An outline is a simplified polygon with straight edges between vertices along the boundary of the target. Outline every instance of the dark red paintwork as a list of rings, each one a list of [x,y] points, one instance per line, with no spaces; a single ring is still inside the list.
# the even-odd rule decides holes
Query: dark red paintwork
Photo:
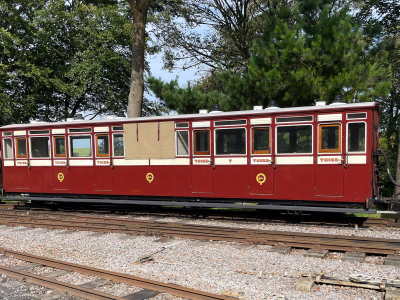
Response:
[[[270,112],[265,110],[261,113],[249,111],[241,115],[225,113],[221,116],[220,114],[206,114],[199,117],[186,116],[169,117],[167,121],[187,122],[211,120],[211,155],[206,158],[214,162],[214,131],[213,120],[247,119],[247,125],[237,127],[246,127],[247,135],[247,165],[208,165],[193,165],[193,152],[191,146],[190,155],[190,165],[148,166],[70,166],[44,166],[36,167],[6,166],[3,152],[4,191],[11,193],[33,194],[124,195],[182,197],[233,199],[254,199],[255,203],[264,200],[291,200],[352,202],[363,203],[377,192],[374,184],[373,159],[372,155],[378,146],[376,137],[378,130],[377,126],[379,119],[378,107],[373,103],[368,106],[333,106],[320,108],[311,106],[309,111],[278,111]],[[272,140],[271,147],[272,158],[275,159],[275,117],[288,116],[309,116],[313,114],[313,121],[308,124],[313,124],[313,164],[303,165],[262,165],[251,165],[250,142],[251,118],[272,117],[272,123],[266,126],[271,127]],[[345,156],[345,145],[347,125],[346,113],[366,112],[367,135],[365,155],[367,159],[365,164],[349,164],[346,169],[345,164],[329,165],[317,165],[317,159],[333,156],[330,154],[318,154],[317,143],[317,127],[319,123],[316,116],[323,114],[342,114],[342,120],[336,123],[342,123],[342,152],[333,155]],[[81,123],[48,124],[42,125],[32,124],[24,127],[17,125],[0,128],[0,133],[17,130],[29,130],[61,128],[70,128],[103,126],[119,126],[125,123],[141,122],[141,119],[128,119],[118,120],[114,119],[100,122],[96,121]],[[266,182],[261,185],[255,180],[258,173],[266,174]],[[153,173],[155,178],[150,184],[145,177],[149,173]],[[144,120],[147,122],[164,121],[162,117]],[[56,178],[60,172],[65,176],[62,182]],[[190,144],[192,147],[192,128],[190,124]],[[94,147],[94,132],[92,132],[92,147]],[[283,155],[279,157],[289,157],[294,155]],[[243,157],[243,155],[233,156],[226,157]],[[65,136],[69,136],[67,129]],[[121,158],[113,158],[114,161]]]

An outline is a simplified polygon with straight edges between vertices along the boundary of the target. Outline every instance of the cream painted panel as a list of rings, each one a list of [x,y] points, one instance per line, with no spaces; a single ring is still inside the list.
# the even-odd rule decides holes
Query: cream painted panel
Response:
[[[53,163],[54,166],[66,166],[67,164],[67,160],[60,160],[56,159],[58,160],[54,160]]]
[[[50,159],[47,159],[43,160],[30,160],[30,166],[49,166],[53,165],[50,163],[52,163]]]
[[[5,160],[4,162],[4,166],[14,166],[14,161],[12,160]]]
[[[226,157],[218,157],[216,158],[215,159],[215,165],[247,165],[247,158],[245,157],[234,157],[230,158]]]
[[[61,128],[63,129],[52,129],[52,134],[65,134],[65,128]]]
[[[313,164],[313,157],[311,156],[297,156],[293,157],[276,157],[276,164],[279,165],[298,165]]]
[[[342,119],[342,114],[327,114],[323,115],[318,115],[318,120],[319,122],[328,121],[341,121]]]
[[[319,156],[317,159],[318,164],[341,164],[342,162],[342,156],[333,155],[330,155],[326,156]]]
[[[195,128],[210,127],[210,121],[203,121],[199,122],[192,122],[192,127]]]
[[[16,162],[16,166],[28,166],[28,160],[17,160]]]
[[[272,161],[271,156],[265,157],[267,156],[255,156],[251,158],[251,164],[253,165],[257,165],[261,164],[263,165],[268,164],[272,164]]]
[[[121,159],[113,159],[113,165],[116,166],[145,166],[149,165],[149,159],[135,159],[131,160]]]
[[[94,131],[95,133],[102,132],[109,132],[109,127],[94,127]]]
[[[366,164],[367,159],[366,155],[349,155],[348,158],[348,164]]]
[[[17,136],[26,135],[26,130],[23,130],[19,131],[14,131],[14,136]]]
[[[250,122],[251,125],[256,125],[267,124],[271,124],[272,120],[271,118],[253,118],[255,119],[251,119]]]
[[[110,166],[110,159],[96,159],[96,166]]]
[[[150,165],[190,165],[190,159],[188,158],[177,158],[173,159],[150,159]]]
[[[70,160],[69,163],[70,166],[93,166],[93,159],[81,159],[77,160]]]

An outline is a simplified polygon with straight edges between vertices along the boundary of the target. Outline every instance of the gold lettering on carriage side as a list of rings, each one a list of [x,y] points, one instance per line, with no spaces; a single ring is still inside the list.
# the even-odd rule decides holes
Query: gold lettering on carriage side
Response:
[[[146,179],[150,184],[154,179],[154,175],[151,173],[147,173],[146,178]]]

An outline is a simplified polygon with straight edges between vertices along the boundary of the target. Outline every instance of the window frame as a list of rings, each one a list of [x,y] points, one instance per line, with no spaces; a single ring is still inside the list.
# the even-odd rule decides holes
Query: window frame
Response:
[[[346,153],[351,154],[366,154],[367,150],[367,122],[365,121],[356,121],[354,122],[348,122],[346,125]],[[365,125],[365,137],[364,135],[365,141],[365,147],[364,151],[353,151],[349,152],[348,147],[349,144],[348,137],[349,132],[348,127],[349,124],[353,124],[351,123],[364,123]]]
[[[5,161],[6,160],[14,160],[14,149],[13,138],[11,137],[6,137],[8,138],[3,138],[3,142],[2,155]],[[6,151],[5,152],[6,147],[5,146],[5,141],[7,140],[11,140],[11,158],[7,158],[5,157]]]
[[[125,152],[126,150],[124,136],[124,132],[115,132],[113,133],[112,134],[112,157],[115,158],[125,158]],[[123,156],[115,156],[114,145],[114,135],[121,135],[122,133],[122,137],[124,142],[124,151]]]
[[[247,132],[246,127],[236,127],[232,128],[215,128],[214,131],[214,152],[215,156],[247,156]],[[245,129],[245,154],[217,154],[216,147],[217,144],[216,139],[217,138],[216,131],[219,130],[231,130],[234,129]]]
[[[190,155],[190,131],[188,130],[175,130],[175,142],[176,140],[175,149],[175,156],[178,157],[189,157]],[[178,153],[177,140],[178,142],[177,136],[177,132],[181,132],[184,131],[188,132],[188,154],[186,155],[179,155]]]
[[[356,112],[346,113],[346,120],[350,121],[351,123],[354,120],[364,120],[368,118],[368,116],[367,112],[363,112],[364,111],[360,112]],[[349,115],[356,114],[360,114],[363,113],[365,114],[365,117],[359,118],[349,118]]]
[[[50,136],[48,135],[36,136],[30,136],[29,139],[29,150],[30,158],[33,159],[51,159],[51,150],[52,146]],[[41,137],[45,137],[49,138],[49,145],[50,147],[49,152],[49,156],[45,157],[33,157],[32,152],[31,139],[34,138],[39,138]]]
[[[271,142],[272,138],[271,134],[272,130],[271,131],[271,126],[255,126],[257,127],[252,127],[250,128],[251,132],[251,155],[271,155]],[[254,140],[255,142],[254,135],[254,130],[256,129],[268,129],[269,131],[269,149],[268,151],[264,151],[260,150],[261,151],[255,151],[254,148]],[[258,152],[260,153],[255,153]]]
[[[65,135],[53,135],[53,148],[52,146],[53,150],[53,157],[56,158],[66,158],[67,156],[68,151],[67,150],[67,140]],[[60,154],[56,154],[56,139],[58,138],[64,138],[65,149],[65,153],[64,155]]]
[[[320,123],[322,124],[318,124],[318,154],[333,154],[342,153],[342,129],[342,124],[340,123]],[[335,150],[329,149],[321,149],[321,138],[322,140],[321,127],[324,126],[328,126],[326,127],[333,126],[338,126],[339,124],[339,149]]]
[[[73,135],[68,135],[68,150],[69,158],[72,159],[93,159],[93,150],[92,135],[90,134],[75,134]],[[79,157],[74,157],[71,152],[72,148],[71,138],[75,138],[73,137],[88,137],[90,138],[91,152],[91,156]]]
[[[96,154],[96,158],[109,158],[110,156],[110,141],[109,134],[107,133],[98,133],[100,134],[95,134],[95,144]],[[98,137],[102,137],[100,136],[107,136],[108,142],[108,153],[106,154],[99,154],[98,149]]]
[[[192,131],[193,147],[193,156],[211,156],[211,130],[209,129],[197,129]],[[209,134],[209,150],[208,152],[202,151],[196,151],[196,142],[195,133],[198,132],[208,132]]]
[[[218,127],[218,128],[223,127],[227,127],[242,126],[246,126],[248,124],[247,119],[228,119],[226,120],[218,120],[213,122],[213,124],[215,128]],[[242,124],[230,124],[218,125],[215,123],[220,122],[234,122],[237,121],[243,121],[246,123]]]
[[[314,154],[314,125],[312,124],[292,124],[288,125],[276,125],[275,128],[275,153],[276,155],[297,156],[310,156]],[[311,137],[311,152],[309,153],[278,153],[278,133],[277,131],[279,127],[292,127],[295,126],[311,126],[312,131],[311,132],[312,136]]]
[[[27,137],[16,137],[14,138],[15,142],[15,155],[16,159],[28,159],[28,152]],[[18,144],[17,140],[21,140],[19,139],[25,139],[26,151],[26,155],[19,155],[18,152]]]

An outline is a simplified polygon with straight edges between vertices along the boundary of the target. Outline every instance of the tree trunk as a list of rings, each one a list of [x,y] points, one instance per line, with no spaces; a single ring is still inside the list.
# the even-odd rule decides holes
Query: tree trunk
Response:
[[[400,127],[399,125],[398,130],[399,139],[398,150],[397,165],[396,174],[396,183],[399,184],[400,184]],[[400,203],[394,203],[392,206],[392,210],[399,211],[400,211]],[[399,186],[395,186],[395,194],[396,196],[399,192],[400,194],[400,188]],[[395,198],[399,199],[396,201],[400,201],[400,195]]]
[[[147,16],[150,0],[127,0],[131,7],[133,20],[132,45],[132,65],[130,85],[130,90],[128,98],[128,102],[127,113],[128,117],[140,117],[142,110],[142,103],[144,91],[144,78],[143,80],[144,67],[145,34],[145,29],[147,20]]]

